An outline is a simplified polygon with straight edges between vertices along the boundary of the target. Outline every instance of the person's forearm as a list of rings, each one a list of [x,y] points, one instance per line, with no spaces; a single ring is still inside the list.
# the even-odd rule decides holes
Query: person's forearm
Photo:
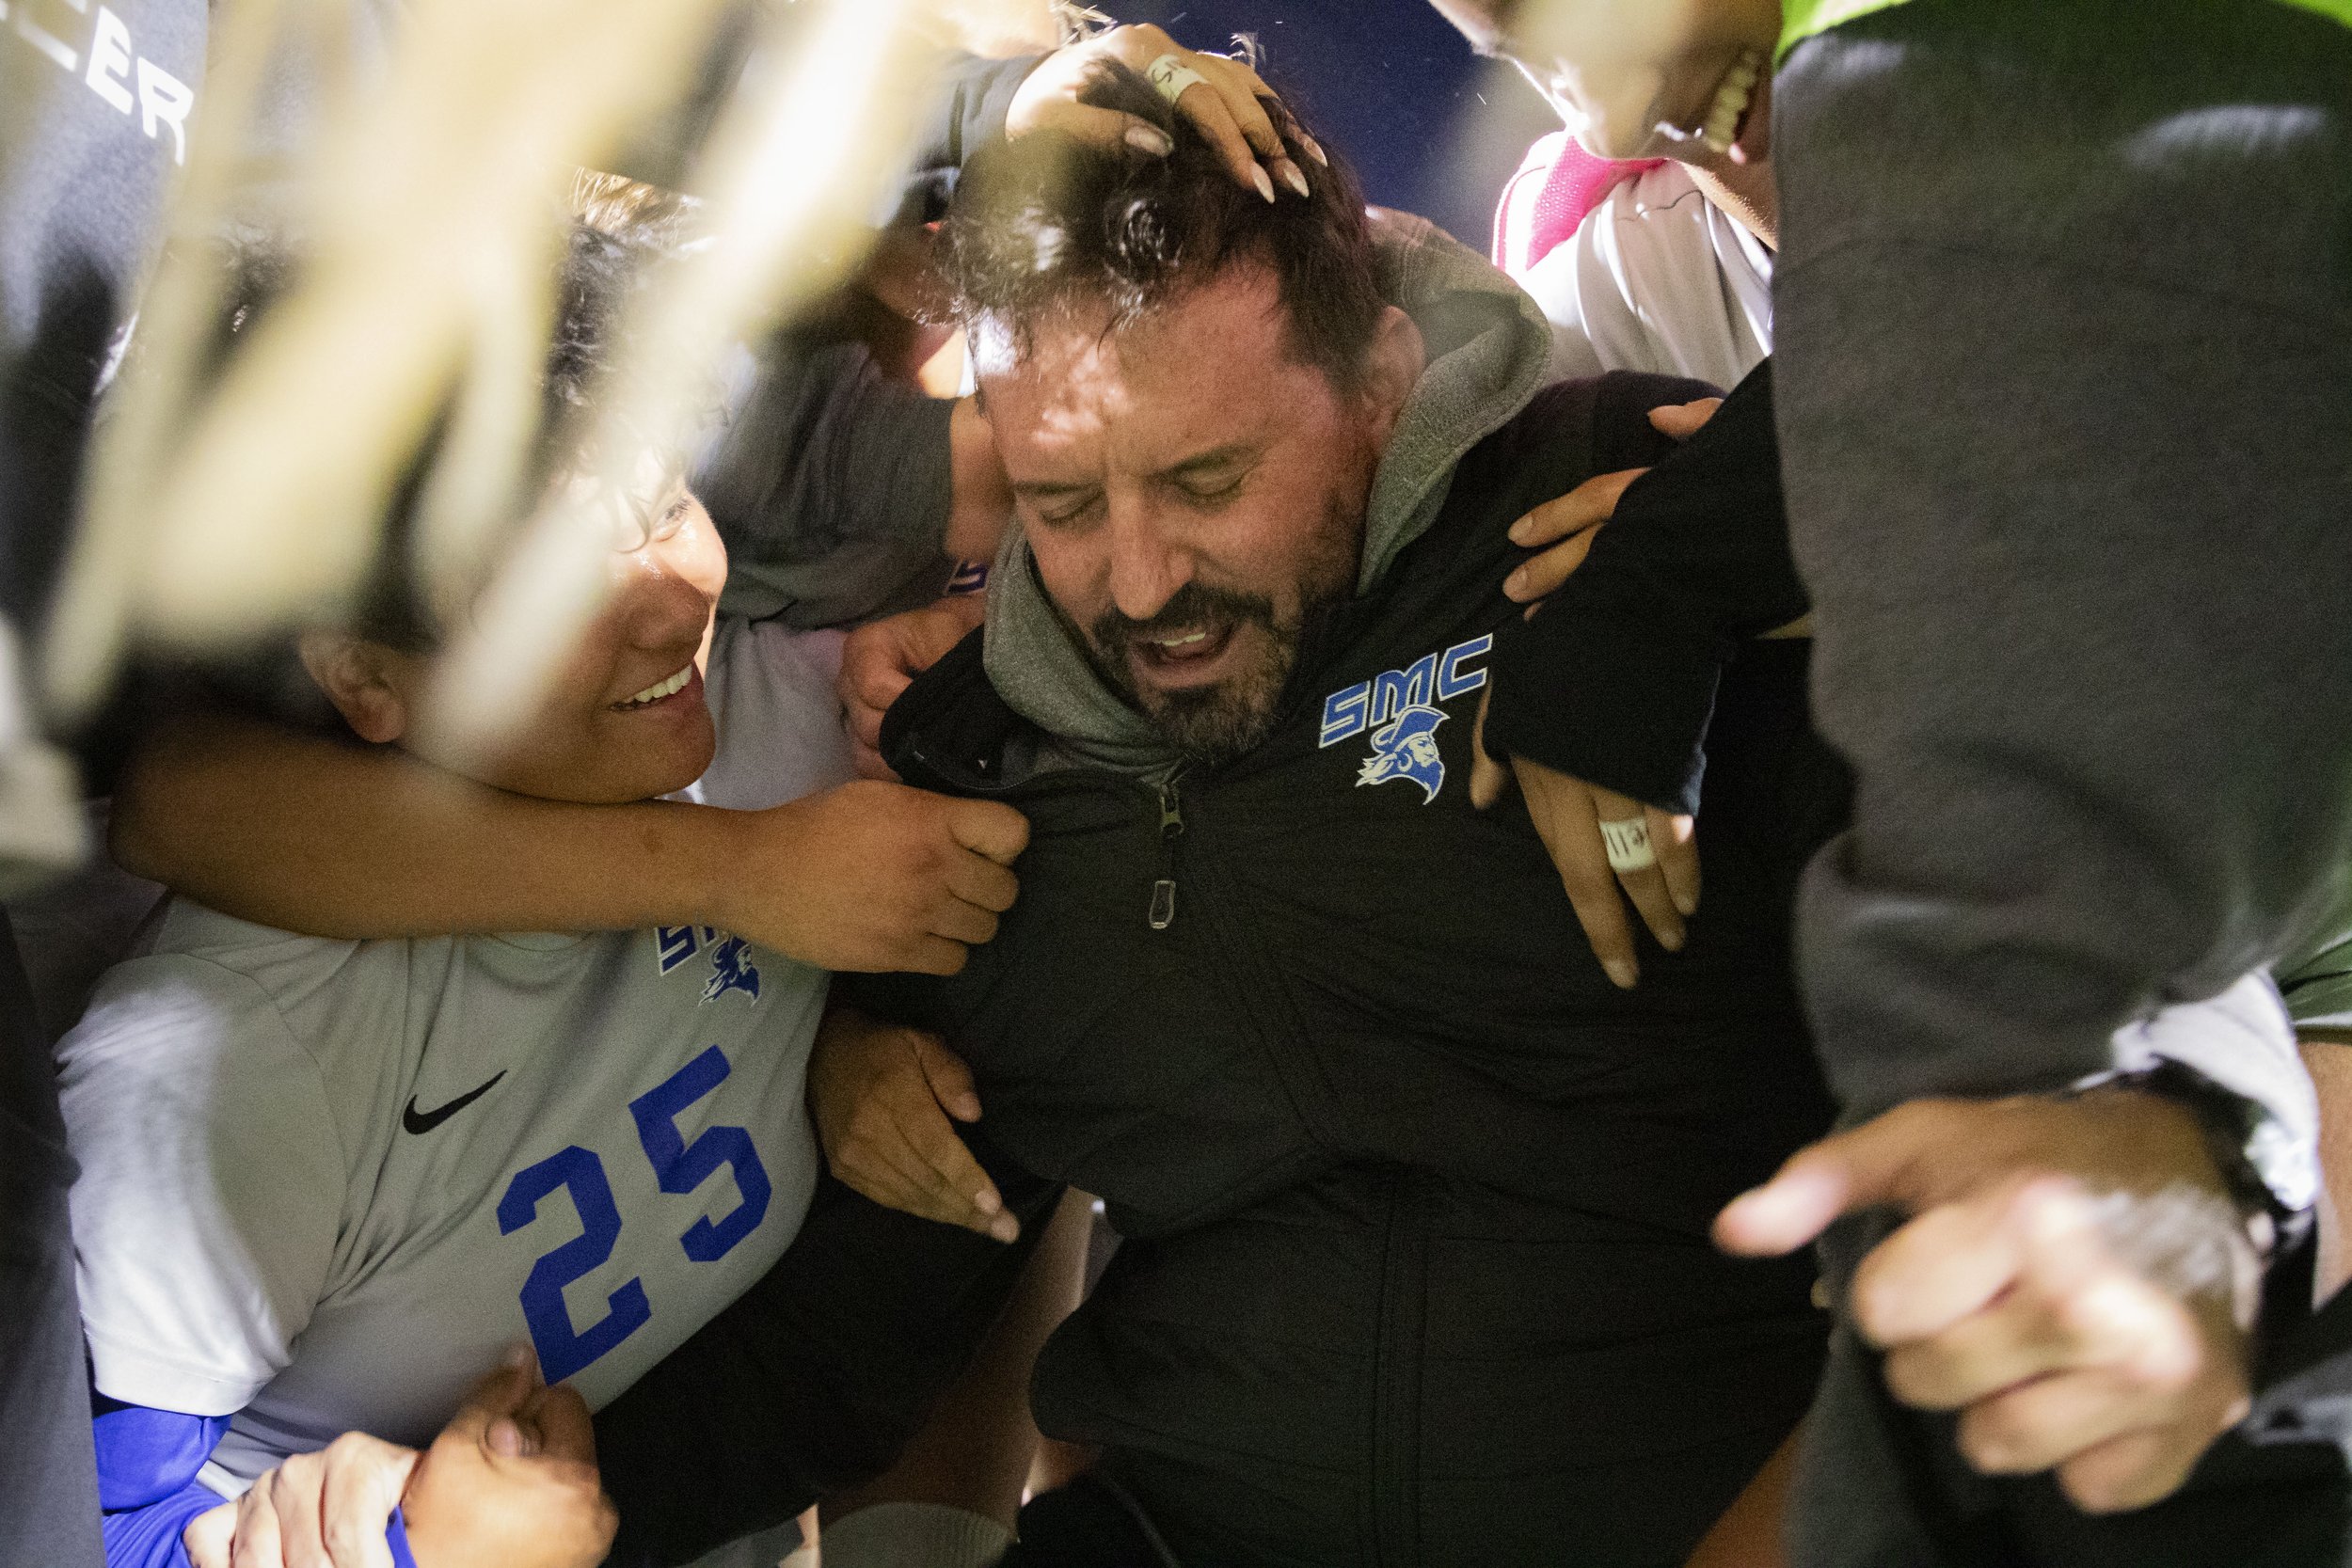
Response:
[[[1803,1435],[1803,1425],[1792,1431],[1697,1545],[1685,1568],[1783,1568],[1788,1561],[1782,1542],[1783,1519],[1789,1484]]]
[[[2352,1212],[2352,1029],[2302,1029],[2300,1050],[2317,1096],[2320,1122],[2318,1146],[2321,1180],[2314,1291],[2316,1301],[2331,1297],[2352,1274],[2346,1263],[2344,1225]]]
[[[669,801],[596,807],[529,799],[478,785],[385,750],[369,750],[244,719],[206,718],[162,734],[127,768],[116,799],[111,847],[123,867],[233,915],[308,934],[357,940],[478,931],[622,929],[718,919],[710,905],[730,861],[735,814]]]

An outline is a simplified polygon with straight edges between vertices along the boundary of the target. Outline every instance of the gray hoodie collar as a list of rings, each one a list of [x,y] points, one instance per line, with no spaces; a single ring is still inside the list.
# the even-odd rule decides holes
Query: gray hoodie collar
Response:
[[[1425,219],[1376,210],[1374,228],[1382,293],[1415,318],[1428,346],[1429,361],[1405,406],[1376,472],[1368,507],[1359,594],[1375,585],[1401,551],[1426,530],[1445,502],[1455,466],[1470,449],[1515,416],[1545,383],[1551,329],[1536,304],[1502,274]],[[1072,760],[1138,774],[1167,768],[1177,754],[1152,724],[1101,680],[1040,584],[1018,522],[1009,525],[990,581],[984,650],[986,674],[1009,705],[1044,730]]]

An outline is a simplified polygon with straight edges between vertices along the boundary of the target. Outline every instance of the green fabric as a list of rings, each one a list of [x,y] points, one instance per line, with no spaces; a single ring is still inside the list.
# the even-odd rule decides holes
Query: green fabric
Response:
[[[1899,4],[1904,0],[1783,0],[1783,28],[1777,54],[1783,56],[1799,41],[1867,14]],[[2352,27],[2352,0],[2276,0],[2280,4],[2295,6]]]
[[[2352,879],[2347,879],[2329,915],[2320,923],[2318,932],[2304,948],[2281,958],[2273,973],[2294,1022],[2300,1027],[2352,1028]]]

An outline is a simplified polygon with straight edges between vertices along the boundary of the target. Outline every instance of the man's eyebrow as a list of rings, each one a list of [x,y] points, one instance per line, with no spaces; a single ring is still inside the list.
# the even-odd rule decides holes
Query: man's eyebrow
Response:
[[[1152,477],[1159,481],[1178,480],[1206,471],[1252,461],[1261,455],[1261,449],[1255,443],[1236,441],[1189,456],[1154,473]]]
[[[1079,495],[1098,489],[1100,484],[1089,482],[1011,482],[1010,487],[1016,496],[1031,499],[1054,499]]]

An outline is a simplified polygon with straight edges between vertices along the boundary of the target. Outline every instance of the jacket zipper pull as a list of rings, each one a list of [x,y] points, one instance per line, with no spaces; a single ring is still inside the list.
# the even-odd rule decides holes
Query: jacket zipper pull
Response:
[[[1166,930],[1172,923],[1175,911],[1176,883],[1173,877],[1174,842],[1184,829],[1174,779],[1170,779],[1159,787],[1162,877],[1153,883],[1148,917],[1150,929]]]

